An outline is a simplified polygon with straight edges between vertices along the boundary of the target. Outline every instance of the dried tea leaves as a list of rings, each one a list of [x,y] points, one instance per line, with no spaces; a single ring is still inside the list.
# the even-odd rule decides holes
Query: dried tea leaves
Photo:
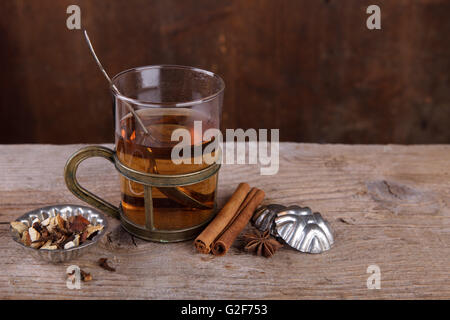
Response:
[[[103,225],[93,225],[85,218],[81,215],[72,216],[66,219],[59,214],[53,217],[50,217],[42,221],[37,218],[32,221],[31,228],[22,222],[14,221],[10,223],[12,229],[17,232],[22,243],[27,246],[37,249],[51,250],[62,249],[68,249],[76,247],[88,240],[90,240],[99,232],[103,229]]]

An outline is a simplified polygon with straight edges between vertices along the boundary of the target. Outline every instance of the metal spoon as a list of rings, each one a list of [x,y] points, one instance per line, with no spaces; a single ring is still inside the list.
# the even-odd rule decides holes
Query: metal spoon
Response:
[[[117,95],[121,95],[119,91],[115,85],[113,84],[111,79],[108,75],[106,71],[103,67],[96,54],[88,35],[86,30],[84,30],[84,35],[89,48],[91,53],[93,56],[98,66],[102,72],[109,83],[112,89]],[[140,118],[136,113],[133,108],[128,102],[124,101],[123,101],[126,106],[128,109],[133,115],[141,127],[144,132],[144,133],[148,135],[149,133],[147,129]]]
[[[211,209],[211,207],[205,205],[181,190],[177,187],[162,187],[157,189],[169,198],[183,205],[195,208],[202,209]],[[122,95],[117,88],[112,82],[106,71],[103,67],[95,52],[86,30],[83,30],[85,39],[88,45],[90,51],[96,62],[98,66],[109,83],[111,87],[115,94]],[[143,131],[146,135],[149,135],[149,132],[143,123],[141,119],[137,114],[133,108],[127,101],[123,101],[123,102],[130,112],[135,118],[141,127]],[[152,155],[151,151],[149,150],[151,164],[153,169],[153,173],[158,174],[158,170],[156,164],[156,162]]]

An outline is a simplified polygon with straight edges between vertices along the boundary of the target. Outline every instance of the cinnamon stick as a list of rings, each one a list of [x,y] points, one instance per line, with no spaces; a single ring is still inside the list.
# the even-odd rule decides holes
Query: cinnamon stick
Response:
[[[253,197],[254,197],[256,193],[259,189],[252,187],[250,191],[247,195],[245,199],[240,206],[238,210],[238,212],[236,216],[238,216],[242,211],[248,204]],[[233,221],[230,222],[230,223],[231,224]]]
[[[223,233],[214,244],[212,251],[213,254],[219,256],[225,255],[228,250],[234,241],[248,223],[254,212],[256,208],[260,205],[264,198],[266,194],[261,189],[253,188],[246,198],[233,222],[226,229]]]
[[[240,183],[238,187],[224,207],[220,211],[217,215],[211,222],[195,240],[194,243],[195,246],[198,251],[206,254],[210,252],[214,241],[218,239],[226,228],[236,217],[240,210],[239,210],[241,205],[244,201],[250,190],[250,186],[246,183]]]

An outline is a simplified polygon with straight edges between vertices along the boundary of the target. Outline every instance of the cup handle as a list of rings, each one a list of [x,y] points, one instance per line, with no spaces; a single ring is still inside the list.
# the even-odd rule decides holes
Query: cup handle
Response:
[[[80,163],[88,158],[95,157],[102,157],[107,159],[114,164],[114,151],[108,148],[100,146],[89,146],[81,149],[73,154],[68,160],[65,166],[64,171],[65,182],[69,190],[78,198],[104,212],[115,218],[119,219],[120,215],[118,207],[115,206],[97,196],[81,186],[76,177],[77,170]]]

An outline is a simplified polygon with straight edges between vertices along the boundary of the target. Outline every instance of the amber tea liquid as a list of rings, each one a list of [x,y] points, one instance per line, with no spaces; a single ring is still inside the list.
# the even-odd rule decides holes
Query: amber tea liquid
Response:
[[[201,170],[209,165],[205,163],[195,164],[194,151],[194,121],[202,121],[203,131],[212,125],[201,112],[185,108],[152,108],[137,111],[148,131],[149,135],[134,126],[138,125],[130,113],[119,120],[116,133],[116,152],[121,163],[130,168],[143,172],[161,174],[181,174]],[[205,208],[194,208],[180,202],[163,193],[157,187],[152,187],[154,227],[158,229],[169,230],[187,228],[200,224],[208,220],[213,214],[216,193],[217,173],[211,177],[194,185],[179,187],[179,189],[203,204]],[[121,176],[120,181],[122,210],[127,218],[138,225],[145,226],[144,186]],[[189,130],[192,138],[190,164],[174,164],[171,159],[172,148],[179,142],[171,140],[172,131],[179,128],[183,128]],[[202,150],[211,141],[202,141]],[[201,138],[202,132],[197,133]]]

